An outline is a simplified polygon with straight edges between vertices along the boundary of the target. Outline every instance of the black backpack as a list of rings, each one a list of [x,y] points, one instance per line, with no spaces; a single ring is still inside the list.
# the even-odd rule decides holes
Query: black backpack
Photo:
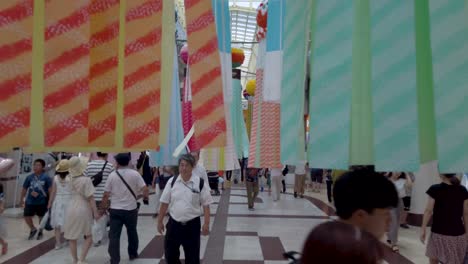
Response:
[[[204,179],[202,178],[200,178],[199,187],[199,191],[201,192],[204,186]],[[173,187],[178,177],[178,175],[176,175],[172,178],[171,187],[171,188]]]
[[[94,187],[98,186],[103,180],[103,173],[106,167],[107,163],[107,161],[106,161],[100,172],[91,177],[92,181]]]

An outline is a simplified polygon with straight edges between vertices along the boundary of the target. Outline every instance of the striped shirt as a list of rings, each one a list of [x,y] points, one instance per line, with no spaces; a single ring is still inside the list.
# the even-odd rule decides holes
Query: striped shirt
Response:
[[[103,177],[102,181],[99,185],[95,187],[95,190],[94,197],[96,201],[101,201],[103,197],[107,180],[110,174],[110,173],[114,171],[114,166],[109,162],[108,162],[103,172]],[[97,174],[101,171],[106,161],[102,160],[94,160],[89,162],[86,169],[83,174],[88,177],[92,177]]]

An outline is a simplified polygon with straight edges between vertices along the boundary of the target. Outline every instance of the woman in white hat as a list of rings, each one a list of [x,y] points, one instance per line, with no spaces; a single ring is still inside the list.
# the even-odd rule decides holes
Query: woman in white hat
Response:
[[[96,220],[100,218],[99,216],[94,199],[94,187],[90,178],[83,175],[83,173],[87,166],[87,158],[72,157],[69,161],[69,174],[71,178],[71,183],[72,198],[66,214],[64,229],[64,236],[70,243],[70,248],[74,263],[79,264],[86,264],[85,260],[88,252],[92,244],[92,235],[91,231],[93,223],[93,215]],[[85,240],[80,259],[78,259],[77,252],[77,240],[85,235]]]
[[[55,231],[56,244],[55,248],[56,250],[60,249],[62,245],[61,238],[61,234],[63,226],[64,226],[66,210],[69,206],[71,199],[71,189],[69,173],[69,160],[64,159],[59,162],[56,168],[56,177],[55,175],[50,199],[49,200],[48,208],[51,208],[51,224]]]

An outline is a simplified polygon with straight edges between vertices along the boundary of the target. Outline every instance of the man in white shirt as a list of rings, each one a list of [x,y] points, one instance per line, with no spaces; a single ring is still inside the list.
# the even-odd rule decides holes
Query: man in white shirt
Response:
[[[296,164],[295,171],[295,177],[294,192],[294,196],[296,199],[298,195],[302,198],[303,198],[304,192],[305,180],[307,168],[306,167],[306,161],[300,161]]]
[[[109,244],[108,252],[111,258],[111,264],[116,264],[120,262],[120,238],[123,225],[126,226],[128,238],[128,252],[130,260],[138,259],[138,248],[139,242],[137,230],[138,209],[139,205],[136,194],[143,193],[143,202],[148,205],[148,198],[149,192],[145,182],[139,173],[132,169],[128,168],[131,159],[129,153],[120,153],[114,157],[117,164],[117,169],[110,174],[106,183],[104,196],[102,202],[103,206],[108,204],[109,198],[111,202],[110,209],[110,221]]]
[[[199,157],[200,153],[198,151],[196,152],[191,152],[191,154],[194,158],[195,160],[195,166],[192,173],[197,176],[204,179],[205,183],[210,183],[209,182],[209,181],[206,169],[205,170],[204,166],[199,163]],[[207,186],[206,187],[211,191],[209,184],[207,184]]]
[[[179,175],[170,179],[166,185],[160,200],[161,204],[158,219],[158,232],[162,235],[165,229],[163,222],[164,217],[169,209],[169,219],[166,225],[165,244],[165,257],[167,263],[180,263],[180,246],[182,245],[185,255],[185,263],[192,264],[200,264],[200,235],[209,235],[210,213],[210,205],[213,201],[208,187],[208,182],[193,174],[193,169],[195,165],[195,158],[189,154],[183,154],[179,160]],[[201,224],[201,206],[204,210],[204,220],[203,227]]]
[[[272,168],[271,171],[270,176],[271,174],[272,188],[272,192],[273,200],[276,201],[280,200],[280,194],[282,186],[282,168]]]

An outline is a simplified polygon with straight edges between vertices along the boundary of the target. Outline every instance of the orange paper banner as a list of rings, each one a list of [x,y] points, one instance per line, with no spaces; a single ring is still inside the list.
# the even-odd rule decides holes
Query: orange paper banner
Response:
[[[190,74],[192,97],[192,104],[193,116],[195,120],[195,137],[199,148],[207,148],[222,147],[226,146],[226,129],[223,90],[223,85],[221,75],[221,66],[216,29],[215,20],[212,7],[212,0],[185,0],[186,18],[188,38],[189,56]]]
[[[54,0],[47,0],[45,8],[45,17],[46,21],[45,36],[44,97],[44,117],[45,147],[84,147],[88,145],[88,118],[90,51],[89,44],[90,34],[89,11],[90,0],[76,0],[72,1]]]
[[[163,0],[127,0],[126,25],[125,68],[124,93],[124,147],[134,149],[149,149],[147,148],[157,149],[158,145],[158,140],[160,117],[160,103],[161,81],[160,73],[161,65],[162,12],[163,4]]]
[[[119,0],[93,0],[90,9],[91,36],[90,45],[90,62],[91,66],[90,71],[89,128],[88,140],[90,146],[99,147],[113,147],[115,143],[116,115],[118,76],[118,58],[119,36]]]

